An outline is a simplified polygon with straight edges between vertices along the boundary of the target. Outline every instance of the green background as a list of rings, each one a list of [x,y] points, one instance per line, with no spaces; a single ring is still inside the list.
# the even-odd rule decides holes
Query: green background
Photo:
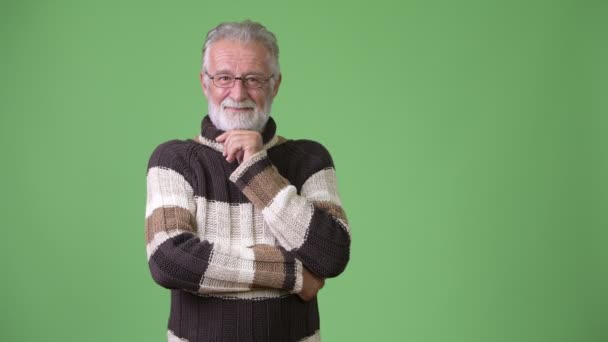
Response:
[[[16,1],[2,1],[0,6],[1,140],[2,219],[0,341],[165,341],[169,293],[153,282],[147,269],[144,233],[146,163],[155,145],[173,138],[187,139],[196,135],[207,107],[198,82],[201,43],[207,31],[221,21],[250,18],[264,23],[279,38],[283,83],[272,111],[282,136],[318,140],[331,151],[337,170],[341,196],[351,225],[353,239],[351,261],[343,276],[328,281],[319,295],[323,341],[608,341],[608,159],[606,151],[608,140],[608,4],[604,1],[297,1]]]

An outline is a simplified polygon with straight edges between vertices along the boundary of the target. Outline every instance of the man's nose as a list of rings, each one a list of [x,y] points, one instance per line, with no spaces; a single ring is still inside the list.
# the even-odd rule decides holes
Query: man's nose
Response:
[[[239,79],[235,79],[235,83],[231,89],[230,95],[232,95],[230,97],[236,101],[242,101],[248,99],[249,95],[248,94],[247,89],[244,85],[243,80]]]

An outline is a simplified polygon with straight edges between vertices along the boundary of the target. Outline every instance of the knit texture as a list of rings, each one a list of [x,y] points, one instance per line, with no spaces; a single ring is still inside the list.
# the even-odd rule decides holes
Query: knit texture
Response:
[[[146,235],[148,265],[154,281],[171,291],[171,307],[168,325],[168,339],[179,341],[319,341],[320,329],[317,299],[305,302],[296,295],[302,288],[304,266],[320,277],[326,278],[338,276],[348,264],[350,247],[350,229],[338,195],[335,169],[331,156],[321,144],[308,140],[288,140],[276,135],[276,123],[271,117],[262,132],[264,149],[240,164],[227,162],[223,156],[223,146],[214,139],[224,132],[216,128],[206,115],[201,124],[201,134],[194,139],[169,141],[158,146],[149,160],[147,176]]]

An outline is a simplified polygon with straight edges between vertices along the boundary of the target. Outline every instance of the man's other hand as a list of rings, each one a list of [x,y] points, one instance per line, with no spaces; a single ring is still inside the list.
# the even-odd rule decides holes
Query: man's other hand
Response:
[[[316,276],[309,271],[304,266],[303,275],[303,284],[301,292],[298,293],[298,295],[302,300],[307,301],[311,300],[316,296],[318,292],[324,285],[324,279]]]
[[[216,138],[216,141],[222,143],[224,147],[224,155],[227,161],[232,163],[236,159],[239,163],[239,164],[248,159],[254,154],[262,150],[263,146],[262,141],[262,137],[260,133],[256,131],[246,130],[232,130],[222,134]]]

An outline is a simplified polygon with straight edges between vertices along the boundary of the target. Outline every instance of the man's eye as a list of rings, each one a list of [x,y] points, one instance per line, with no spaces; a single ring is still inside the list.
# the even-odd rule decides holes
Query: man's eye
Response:
[[[245,79],[248,84],[253,85],[257,85],[261,84],[261,79],[256,77],[246,77]]]
[[[220,75],[216,76],[216,78],[219,82],[220,81],[225,82],[230,81],[234,78],[233,77],[228,75]]]

